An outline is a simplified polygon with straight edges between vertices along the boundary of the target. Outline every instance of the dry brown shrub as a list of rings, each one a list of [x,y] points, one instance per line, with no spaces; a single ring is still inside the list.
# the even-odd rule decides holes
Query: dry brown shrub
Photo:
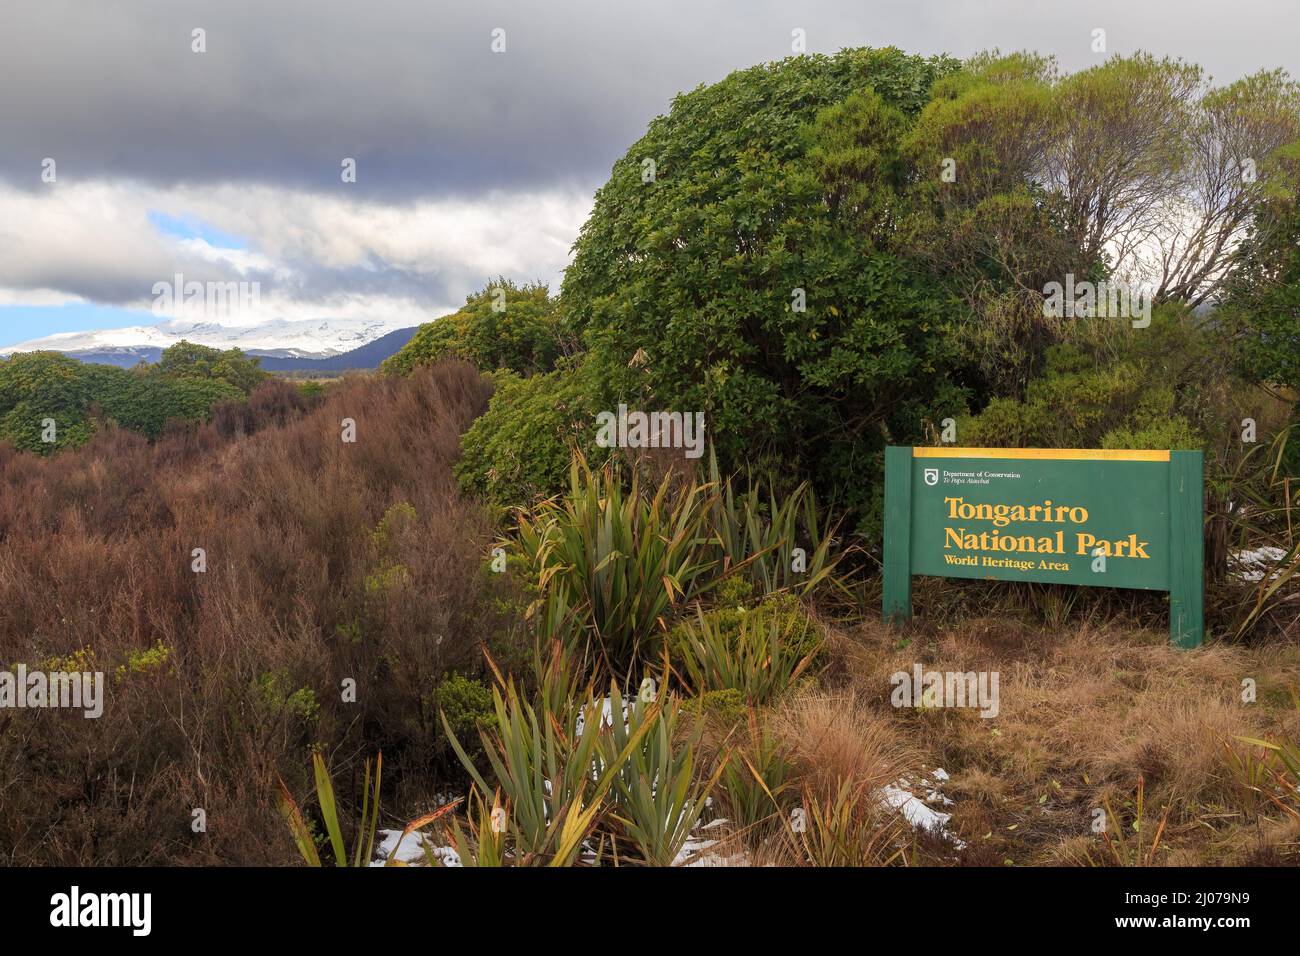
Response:
[[[338,383],[313,402],[284,382],[267,382],[246,405],[223,406],[202,428],[171,429],[155,444],[110,428],[80,449],[42,460],[0,445],[0,666],[37,665],[81,651],[106,675],[105,713],[98,721],[59,711],[10,711],[0,721],[0,864],[283,863],[294,853],[271,800],[277,775],[305,794],[311,745],[326,748],[344,800],[354,787],[352,766],[382,747],[392,779],[431,780],[450,767],[429,701],[438,681],[447,670],[476,671],[485,643],[504,656],[511,654],[510,596],[500,576],[483,573],[493,531],[478,506],[459,497],[451,470],[462,430],[483,410],[490,393],[489,380],[464,363],[444,363],[401,380],[361,376]],[[413,508],[411,525],[380,550],[372,533],[391,508]],[[342,419],[356,420],[357,443],[341,442]],[[191,571],[192,549],[206,549],[207,573]],[[340,700],[343,679],[356,680],[357,703]],[[207,832],[192,832],[193,809],[206,811]],[[161,662],[141,656],[159,644],[167,650]]]

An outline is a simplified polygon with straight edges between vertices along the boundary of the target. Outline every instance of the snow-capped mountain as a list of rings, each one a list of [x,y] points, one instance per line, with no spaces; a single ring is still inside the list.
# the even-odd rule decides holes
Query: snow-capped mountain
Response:
[[[297,358],[326,358],[356,349],[409,324],[399,320],[388,321],[368,319],[273,320],[247,325],[223,325],[214,322],[176,319],[150,325],[84,332],[59,333],[0,349],[0,356],[21,352],[43,350],[85,353],[119,353],[125,357],[138,350],[141,354],[173,345],[182,340],[220,348],[236,348],[266,354]]]

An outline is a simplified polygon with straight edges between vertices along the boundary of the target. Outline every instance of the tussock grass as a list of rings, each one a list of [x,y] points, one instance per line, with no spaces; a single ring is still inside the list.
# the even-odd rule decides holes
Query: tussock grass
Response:
[[[1165,632],[1072,624],[1057,631],[1003,618],[982,618],[951,627],[919,621],[900,631],[872,622],[828,631],[826,679],[866,714],[853,719],[871,727],[872,740],[888,739],[952,775],[943,792],[954,801],[952,826],[969,845],[960,862],[994,865],[1060,863],[1080,859],[1080,849],[1100,847],[1091,828],[1094,812],[1111,799],[1120,818],[1130,815],[1139,780],[1144,780],[1146,813],[1158,818],[1167,807],[1170,816],[1155,863],[1218,864],[1300,859],[1293,823],[1257,814],[1259,796],[1249,793],[1222,741],[1237,734],[1268,739],[1300,735],[1300,714],[1291,705],[1284,688],[1300,685],[1300,647],[1290,643],[1210,646],[1191,653],[1170,648]],[[896,709],[890,706],[890,675],[919,663],[928,671],[999,671],[1000,711],[994,719],[982,719],[976,709]],[[1241,701],[1244,679],[1255,681],[1256,703]],[[838,762],[833,749],[821,758],[830,767]]]

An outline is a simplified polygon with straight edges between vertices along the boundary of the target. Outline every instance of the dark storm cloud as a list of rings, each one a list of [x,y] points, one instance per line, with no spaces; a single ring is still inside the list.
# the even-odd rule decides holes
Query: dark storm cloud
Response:
[[[55,157],[61,179],[136,179],[163,186],[179,182],[255,181],[316,190],[340,190],[339,163],[345,155],[359,160],[360,176],[350,195],[390,201],[404,197],[477,194],[488,188],[529,190],[600,184],[612,163],[679,91],[718,79],[734,68],[788,55],[792,28],[806,29],[809,51],[831,52],[845,46],[894,44],[914,52],[965,55],[994,46],[1056,53],[1067,70],[1098,61],[1089,48],[1092,27],[1106,28],[1110,50],[1182,54],[1226,80],[1265,66],[1296,69],[1297,21],[1293,0],[1194,1],[1139,4],[1111,0],[1076,10],[1035,2],[773,2],[769,0],[622,2],[427,2],[403,0],[5,0],[0,10],[0,175],[22,189],[37,187],[41,158]],[[493,54],[489,47],[495,26],[507,30],[507,53]],[[207,30],[207,53],[191,53],[191,29]]]
[[[380,262],[344,268],[323,268],[309,262],[286,263],[293,271],[287,279],[275,271],[250,270],[245,277],[260,282],[263,288],[305,303],[329,301],[341,295],[368,296],[386,296],[405,299],[414,304],[427,306],[442,305],[464,294],[459,286],[438,275],[406,269]]]

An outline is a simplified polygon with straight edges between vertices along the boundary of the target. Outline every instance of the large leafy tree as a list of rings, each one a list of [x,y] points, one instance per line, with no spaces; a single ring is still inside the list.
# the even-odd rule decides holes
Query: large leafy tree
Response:
[[[1215,312],[1218,328],[1227,335],[1239,371],[1251,379],[1269,386],[1285,386],[1300,394],[1300,200],[1300,193],[1292,188],[1276,190],[1246,241],[1236,251],[1235,264],[1221,308]],[[1300,145],[1280,152],[1278,164],[1300,172]]]
[[[467,297],[465,306],[454,313],[422,326],[404,348],[383,363],[383,370],[393,374],[409,374],[415,367],[447,357],[460,357],[486,371],[505,369],[521,374],[551,371],[563,350],[556,301],[542,283],[519,285],[500,277],[482,290]]]
[[[932,83],[958,66],[946,58],[925,59],[886,49],[794,58],[734,73],[719,83],[681,95],[614,167],[577,242],[563,288],[564,312],[573,331],[616,373],[611,384],[615,395],[646,407],[705,412],[708,430],[726,464],[763,462],[791,474],[810,475],[860,513],[867,511],[885,443],[919,437],[923,418],[952,400],[945,372],[949,314],[937,283],[915,261],[899,254],[892,239],[905,187],[905,171],[898,161],[899,138],[927,100]]]
[[[1215,299],[1229,274],[1235,245],[1249,232],[1266,199],[1287,174],[1275,159],[1300,133],[1300,88],[1281,72],[1264,72],[1215,88],[1198,66],[1139,53],[1062,77],[1051,60],[1028,54],[978,56],[960,73],[942,81],[906,140],[906,154],[916,173],[917,214],[907,226],[916,246],[967,307],[962,341],[977,361],[989,394],[1018,397],[1041,368],[1048,346],[1079,334],[1079,324],[1045,319],[1041,293],[1047,281],[1106,279],[1149,287],[1156,302],[1180,302],[1195,308]],[[948,163],[950,176],[938,173]]]
[[[168,379],[201,379],[222,381],[247,394],[270,374],[260,369],[260,359],[255,356],[248,356],[238,349],[223,350],[186,341],[182,341],[164,350],[157,365],[148,368],[149,374]]]

